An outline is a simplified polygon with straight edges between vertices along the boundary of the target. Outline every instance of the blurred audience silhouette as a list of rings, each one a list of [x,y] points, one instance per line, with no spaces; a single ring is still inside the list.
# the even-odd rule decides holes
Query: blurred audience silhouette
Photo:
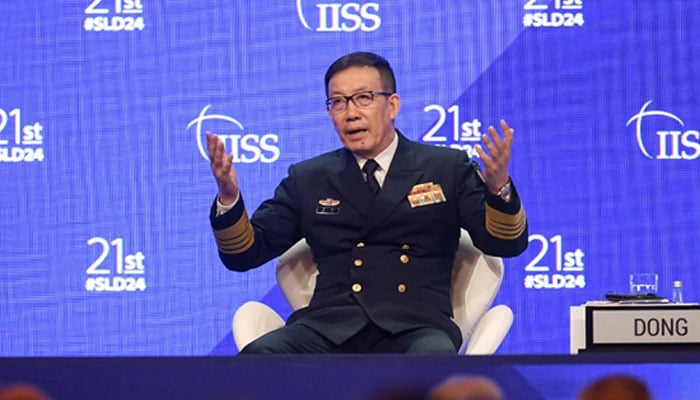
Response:
[[[51,400],[51,397],[40,389],[33,385],[26,383],[15,383],[0,387],[0,400]]]
[[[467,375],[454,375],[441,382],[430,390],[427,396],[427,400],[503,400],[502,392],[498,384],[489,378],[481,376]]]
[[[635,377],[621,374],[617,374],[604,377],[596,380],[583,389],[577,400],[653,400],[645,383]]]

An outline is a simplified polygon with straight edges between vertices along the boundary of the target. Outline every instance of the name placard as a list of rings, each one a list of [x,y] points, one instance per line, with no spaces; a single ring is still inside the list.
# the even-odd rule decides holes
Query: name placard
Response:
[[[586,312],[586,327],[587,347],[598,345],[633,345],[656,344],[700,344],[700,307],[696,306],[670,305],[648,306],[622,305],[621,306],[587,307]]]

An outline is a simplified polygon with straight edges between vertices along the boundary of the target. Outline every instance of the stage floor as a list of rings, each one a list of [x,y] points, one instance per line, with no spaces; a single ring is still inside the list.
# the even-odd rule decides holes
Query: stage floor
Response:
[[[328,400],[406,399],[417,398],[429,388],[449,376],[457,374],[485,375],[492,378],[502,387],[507,399],[547,400],[574,399],[582,388],[596,378],[615,373],[631,374],[645,381],[656,399],[700,399],[700,390],[695,382],[700,373],[700,353],[696,352],[626,352],[622,353],[592,353],[573,356],[420,356],[398,355],[264,356],[141,358],[0,358],[0,383],[29,382],[43,389],[57,399],[222,399],[260,400],[283,399]]]

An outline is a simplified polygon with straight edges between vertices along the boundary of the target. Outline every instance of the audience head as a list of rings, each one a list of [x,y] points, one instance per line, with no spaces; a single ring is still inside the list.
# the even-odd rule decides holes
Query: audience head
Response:
[[[430,390],[427,400],[502,400],[502,393],[500,387],[492,380],[486,377],[480,376],[458,375],[450,377]]]
[[[626,375],[611,375],[597,380],[590,384],[579,395],[578,400],[651,400],[652,398],[645,384],[640,380],[634,377]]]
[[[22,383],[17,383],[0,387],[0,400],[50,400],[51,397],[38,388],[30,384]]]

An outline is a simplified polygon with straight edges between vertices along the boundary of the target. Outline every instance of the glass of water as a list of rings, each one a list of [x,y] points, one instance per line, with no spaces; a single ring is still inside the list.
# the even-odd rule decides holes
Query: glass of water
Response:
[[[654,294],[658,293],[658,274],[652,273],[634,273],[630,275],[630,294],[654,293]]]

